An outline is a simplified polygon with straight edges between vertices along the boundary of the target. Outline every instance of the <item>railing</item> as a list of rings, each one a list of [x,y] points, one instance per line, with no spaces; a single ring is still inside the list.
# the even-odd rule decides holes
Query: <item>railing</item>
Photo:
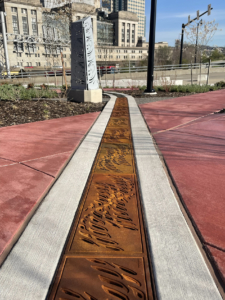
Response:
[[[28,69],[24,71],[21,71],[18,73],[11,70],[11,78],[23,78],[42,77],[46,77],[47,79],[53,77],[57,78],[57,76],[63,76],[63,70],[61,69],[57,69],[41,70],[39,71],[37,70]],[[98,76],[102,77],[105,73],[110,74],[126,73],[147,72],[147,66],[135,67],[136,66],[122,67],[111,67],[97,66],[97,68]],[[195,63],[197,64],[167,65],[155,66],[153,71],[162,71],[179,70],[183,70],[200,69],[200,63]],[[212,68],[225,67],[225,63],[220,64],[218,63],[211,63],[209,68]],[[1,75],[3,80],[7,78],[7,76],[6,71],[2,71]],[[206,69],[210,65],[206,64],[201,64],[201,70],[202,69]],[[66,70],[66,76],[70,76],[71,74],[71,70]]]
[[[107,70],[107,74],[120,73],[124,73],[143,72],[147,72],[147,66],[135,67],[136,66],[120,67],[116,67],[111,69],[106,66],[107,67],[102,66],[98,66],[98,72],[100,72],[100,74],[105,74],[106,71],[104,70]],[[200,69],[200,63],[195,63],[197,64],[192,63],[194,64],[185,64],[179,65],[181,64],[173,65],[168,65],[154,66],[154,71],[160,71],[179,70],[196,69]],[[217,67],[225,67],[225,62],[221,64],[217,63],[211,63],[210,68]],[[208,68],[208,63],[204,64],[201,64],[201,68],[204,69],[204,68]]]

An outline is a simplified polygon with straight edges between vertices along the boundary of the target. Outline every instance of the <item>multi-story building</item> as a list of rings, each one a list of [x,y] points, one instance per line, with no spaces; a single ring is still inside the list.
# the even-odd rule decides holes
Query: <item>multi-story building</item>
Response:
[[[138,18],[138,37],[145,37],[145,0],[102,0],[102,5],[104,8],[108,8],[110,12],[127,11],[132,12],[136,14]]]
[[[93,5],[76,1],[62,8],[64,13],[69,7],[69,16],[65,13],[59,14],[59,7],[49,8],[44,7],[40,0],[3,0],[0,4],[0,10],[5,11],[6,15],[5,19],[6,23],[8,51],[10,63],[11,66],[46,68],[61,65],[61,54],[62,52],[66,68],[70,68],[71,62],[70,36],[69,25],[70,20],[73,22],[88,16],[92,18],[94,40],[96,51],[96,61],[101,64],[106,63],[114,64],[126,61],[131,61],[134,63],[143,59],[148,55],[148,47],[147,43],[141,44],[138,41],[138,18],[136,14],[131,12],[123,11],[114,12],[109,14],[103,9],[98,9]],[[94,0],[95,5],[97,1],[98,0]]]

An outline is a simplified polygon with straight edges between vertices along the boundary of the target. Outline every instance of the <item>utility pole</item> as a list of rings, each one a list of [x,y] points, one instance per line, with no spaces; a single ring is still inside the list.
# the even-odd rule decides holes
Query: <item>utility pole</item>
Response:
[[[5,56],[6,68],[7,74],[7,78],[11,78],[10,67],[9,59],[8,54],[7,39],[6,34],[5,19],[5,15],[6,15],[2,10],[0,13],[1,17],[2,33],[3,39],[3,43]]]
[[[199,9],[197,12],[197,17],[191,20],[190,21],[190,16],[188,16],[188,23],[186,24],[182,24],[181,40],[180,55],[180,60],[179,62],[181,68],[182,65],[182,61],[183,47],[184,31],[186,26],[187,26],[196,20],[199,20],[200,17],[207,13],[208,13],[209,16],[211,14],[211,10],[213,9],[211,6],[211,4],[208,5],[208,10],[203,13],[200,16],[199,13]]]
[[[156,14],[157,0],[151,0],[151,8],[150,21],[149,40],[149,45],[148,62],[147,81],[147,88],[145,91],[145,93],[150,93],[155,94],[155,90],[153,89],[154,71],[154,58],[155,42],[155,38],[156,18]]]
[[[202,20],[200,20],[200,21],[197,25],[197,32],[196,41],[195,56],[195,65],[197,62],[197,51],[198,41],[198,37],[199,25],[202,25]]]

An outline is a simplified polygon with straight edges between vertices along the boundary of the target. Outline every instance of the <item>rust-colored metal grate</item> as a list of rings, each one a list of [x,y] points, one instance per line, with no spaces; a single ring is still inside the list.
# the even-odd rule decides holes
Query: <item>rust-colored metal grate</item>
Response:
[[[147,250],[139,192],[134,161],[128,105],[126,98],[117,98],[112,114],[106,129],[83,197],[78,211],[54,281],[48,299],[55,300],[72,300],[76,299],[91,300],[116,300],[155,299],[153,289],[153,280]]]

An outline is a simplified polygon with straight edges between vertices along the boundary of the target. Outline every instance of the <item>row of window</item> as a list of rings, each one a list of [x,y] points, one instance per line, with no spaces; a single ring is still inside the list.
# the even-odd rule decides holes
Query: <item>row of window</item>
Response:
[[[23,13],[26,15],[24,16],[22,16],[22,27],[23,33],[21,34],[28,35],[29,35],[29,31],[28,20],[27,13]],[[17,14],[13,14],[12,16],[12,20],[13,32],[14,34],[18,34],[20,33],[19,30],[18,18]],[[38,35],[37,20],[36,16],[31,18],[31,35],[37,36]],[[36,13],[37,12],[33,10],[34,13],[31,14],[36,15]],[[13,7],[10,9],[18,9]],[[28,11],[25,9],[21,9],[26,11]],[[14,10],[13,12],[15,12]],[[31,11],[32,12],[32,9]]]
[[[109,57],[106,56],[108,55],[101,56],[103,55],[98,55],[98,57],[99,59],[104,58],[109,58],[110,59],[111,58],[112,60],[113,56],[114,55],[109,55]],[[123,57],[119,55],[117,55],[116,58],[118,59],[123,58],[124,59],[128,59],[128,56],[123,56]],[[135,59],[135,56],[132,56],[129,58],[134,59]],[[139,56],[139,59],[142,59],[142,56]]]
[[[98,49],[98,53],[102,53],[101,52],[105,53],[109,52],[107,53],[111,53],[114,51],[112,49],[108,50],[109,49]],[[119,49],[116,50],[117,53],[121,53],[123,51]],[[123,49],[124,53],[128,53],[128,50],[124,50]],[[134,50],[132,50],[131,53],[136,53],[136,51]],[[139,53],[143,53],[143,51],[141,50],[139,50]]]
[[[11,12],[13,13],[17,13],[17,8],[15,7],[11,7]],[[27,9],[21,8],[21,13],[23,14],[27,14]],[[31,10],[31,14],[34,15],[38,14],[37,13],[36,10]]]
[[[22,62],[17,62],[18,67],[19,66],[22,66],[23,68],[24,63]],[[32,62],[26,62],[26,66],[33,66]],[[35,65],[37,66],[41,66],[41,63],[40,62],[36,62]],[[52,64],[48,62],[47,63],[46,61],[45,66],[49,66]],[[65,67],[67,67],[67,63],[65,61]]]

